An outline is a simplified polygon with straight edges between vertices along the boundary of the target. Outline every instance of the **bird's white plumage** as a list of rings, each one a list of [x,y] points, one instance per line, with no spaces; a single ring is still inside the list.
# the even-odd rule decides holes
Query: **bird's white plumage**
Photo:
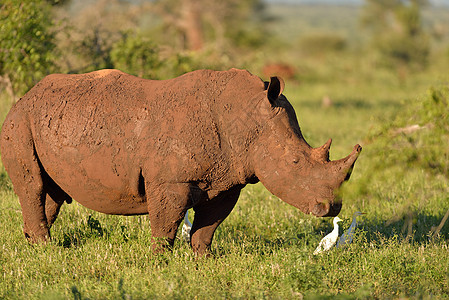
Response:
[[[353,214],[352,224],[351,222],[351,224],[347,231],[338,239],[336,247],[339,248],[349,244],[352,242],[354,236],[354,232],[357,225],[356,217],[362,215],[363,213],[358,211]]]
[[[182,227],[182,230],[181,235],[184,240],[188,243],[190,243],[190,233],[192,226],[188,218],[188,211],[187,211],[184,219],[184,223]]]
[[[337,222],[342,221],[338,216],[333,219],[334,230],[333,228],[332,232],[325,236],[320,242],[313,254],[316,255],[325,251],[327,251],[332,248],[335,244],[338,238],[338,233],[339,233],[338,229],[338,225]]]

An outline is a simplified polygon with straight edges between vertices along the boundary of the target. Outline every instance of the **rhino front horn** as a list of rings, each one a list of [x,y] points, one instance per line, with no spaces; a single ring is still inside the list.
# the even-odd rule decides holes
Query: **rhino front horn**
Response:
[[[358,144],[356,145],[355,145],[352,152],[344,159],[347,165],[348,165],[352,166],[355,162],[357,159],[359,155],[362,150],[362,147]]]
[[[344,176],[344,180],[348,180],[352,172],[353,166],[359,155],[362,150],[362,147],[358,144],[354,146],[353,150],[348,156],[344,158],[334,162],[338,165],[339,169],[342,170],[343,176]]]

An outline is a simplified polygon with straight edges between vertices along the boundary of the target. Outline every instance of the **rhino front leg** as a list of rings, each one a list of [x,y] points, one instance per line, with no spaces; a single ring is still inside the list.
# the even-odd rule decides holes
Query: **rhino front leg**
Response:
[[[152,249],[154,253],[159,253],[164,251],[173,247],[174,242],[178,228],[183,219],[188,206],[190,193],[189,184],[184,183],[180,184],[165,184],[154,187],[150,187],[146,184],[146,188],[149,216],[153,240]]]
[[[195,214],[193,224],[191,231],[191,243],[194,253],[198,255],[205,255],[209,254],[214,233],[216,229],[230,213],[234,207],[238,199],[242,187],[238,186],[220,194],[216,197],[199,205],[194,207]]]

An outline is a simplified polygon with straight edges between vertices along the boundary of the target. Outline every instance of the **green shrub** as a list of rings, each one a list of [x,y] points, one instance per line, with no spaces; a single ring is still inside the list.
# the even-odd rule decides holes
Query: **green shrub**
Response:
[[[377,40],[376,46],[382,58],[380,64],[390,68],[408,67],[412,69],[419,70],[423,68],[427,65],[427,62],[430,51],[429,40],[426,35],[421,34],[414,36],[405,36],[402,34],[395,34],[393,33],[389,35],[381,37]]]
[[[20,95],[33,86],[35,83],[54,70],[55,51],[55,34],[51,28],[55,25],[52,18],[51,7],[46,1],[21,1],[14,0],[10,1],[2,1],[0,5],[0,76],[7,77],[7,80],[11,82],[15,94]]]
[[[445,85],[437,88],[430,88],[425,95],[418,98],[414,101],[405,102],[402,110],[391,122],[386,122],[378,128],[372,131],[369,137],[369,150],[368,154],[372,156],[371,172],[367,172],[368,177],[379,176],[389,169],[393,169],[397,172],[408,172],[412,169],[421,170],[433,175],[442,175],[449,179],[449,86]]]
[[[159,56],[159,51],[155,44],[150,40],[138,34],[125,34],[123,38],[113,45],[110,55],[114,67],[123,71],[140,77],[152,79],[159,79],[158,74],[158,70],[161,66],[162,62]]]
[[[410,70],[420,70],[426,67],[428,58],[430,53],[429,35],[425,32],[422,20],[422,11],[429,1],[390,1],[366,0],[361,20],[364,26],[372,30],[372,46],[379,54],[379,64],[387,67],[391,69],[395,69],[400,80],[404,81]]]

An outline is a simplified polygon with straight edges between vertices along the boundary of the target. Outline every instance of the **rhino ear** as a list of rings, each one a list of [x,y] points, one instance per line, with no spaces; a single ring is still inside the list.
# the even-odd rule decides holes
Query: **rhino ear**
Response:
[[[285,85],[283,79],[279,77],[275,76],[270,78],[270,83],[268,84],[267,91],[267,96],[271,104],[274,105],[274,103],[279,97],[282,93]]]

